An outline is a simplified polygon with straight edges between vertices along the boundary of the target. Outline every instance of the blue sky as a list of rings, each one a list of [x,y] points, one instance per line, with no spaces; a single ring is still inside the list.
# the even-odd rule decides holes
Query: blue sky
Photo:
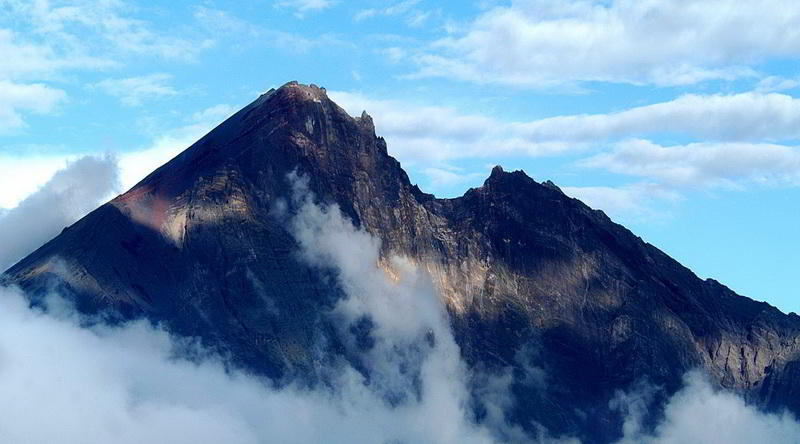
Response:
[[[0,0],[0,208],[11,209],[67,163],[84,155],[115,155],[121,169],[121,192],[264,91],[292,80],[317,84],[353,115],[368,110],[392,152],[424,190],[449,198],[481,184],[494,164],[525,171],[537,180],[551,179],[568,193],[605,212],[704,277],[713,277],[745,296],[767,301],[786,311],[800,312],[797,272],[800,267],[800,148],[796,147],[800,134],[800,3],[786,0],[634,1],[381,1],[289,0],[162,2]]]

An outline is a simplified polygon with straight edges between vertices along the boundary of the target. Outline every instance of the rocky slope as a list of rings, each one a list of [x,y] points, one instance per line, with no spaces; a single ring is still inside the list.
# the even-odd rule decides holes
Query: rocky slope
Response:
[[[469,366],[485,369],[513,368],[514,404],[507,417],[531,431],[540,423],[554,434],[577,435],[589,442],[609,442],[620,435],[621,415],[608,405],[616,392],[644,379],[663,388],[664,396],[678,389],[685,371],[701,367],[720,385],[736,390],[763,408],[800,410],[800,318],[738,295],[714,280],[704,280],[604,215],[567,196],[550,182],[537,183],[520,171],[506,172],[497,166],[483,185],[456,199],[438,199],[417,189],[387,149],[366,112],[355,119],[327,98],[324,88],[290,83],[257,99],[126,193],[103,205],[7,271],[4,279],[37,296],[54,289],[73,296],[80,309],[119,321],[142,316],[161,322],[177,333],[203,338],[205,344],[227,353],[240,365],[280,381],[293,376],[309,377],[320,363],[314,347],[321,335],[335,338],[335,331],[323,314],[340,293],[322,271],[297,260],[295,240],[274,214],[275,203],[291,194],[286,174],[296,169],[310,178],[310,188],[322,202],[336,203],[353,222],[381,239],[383,255],[402,254],[429,271],[446,301],[456,339]]]

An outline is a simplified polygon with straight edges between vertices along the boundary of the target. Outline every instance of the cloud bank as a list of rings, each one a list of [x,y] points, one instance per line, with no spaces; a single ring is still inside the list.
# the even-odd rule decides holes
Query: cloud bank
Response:
[[[479,83],[492,83],[522,87],[541,88],[579,84],[583,82],[606,82],[660,85],[688,85],[715,79],[729,80],[757,75],[752,66],[768,58],[795,57],[800,53],[800,34],[794,31],[800,27],[800,8],[792,0],[773,0],[744,4],[735,0],[692,1],[684,0],[667,2],[626,0],[603,1],[597,0],[517,0],[508,5],[492,7],[465,25],[463,31],[437,41],[411,58],[420,66],[417,75],[453,78]]]
[[[673,444],[692,442],[738,444],[747,444],[765,442],[780,444],[794,443],[800,439],[800,424],[790,413],[766,414],[746,404],[743,399],[731,393],[715,389],[700,372],[688,372],[684,378],[684,387],[672,396],[666,405],[663,419],[652,432],[644,431],[641,421],[644,412],[644,405],[651,393],[644,389],[632,394],[619,394],[613,403],[627,412],[624,429],[625,435],[618,444],[646,443],[651,444]]]
[[[65,168],[55,173],[44,186],[21,202],[14,208],[0,214],[0,273],[8,267],[56,235],[64,228],[95,208],[114,191],[118,188],[118,170],[116,159],[109,157],[100,158],[87,156],[68,163]]]
[[[681,200],[684,190],[737,189],[751,185],[772,186],[795,186],[800,183],[800,150],[796,145],[800,135],[800,100],[785,94],[752,92],[724,95],[687,94],[671,100],[610,113],[563,115],[527,121],[504,121],[480,113],[465,113],[446,106],[426,106],[403,101],[374,99],[359,93],[333,91],[329,94],[351,114],[358,115],[364,109],[373,114],[378,133],[385,137],[390,151],[406,165],[427,165],[421,170],[434,186],[465,183],[485,176],[485,172],[465,171],[451,164],[463,160],[495,157],[583,156],[571,164],[574,169],[601,169],[615,174],[633,177],[639,181],[618,186],[602,186],[562,187],[570,194],[614,215],[645,219],[660,217],[657,206]],[[702,141],[671,145],[661,145],[651,141],[664,137]]]
[[[46,442],[77,443],[128,443],[151,442],[196,443],[326,442],[335,443],[413,442],[434,443],[550,442],[554,440],[533,438],[505,421],[504,412],[514,400],[508,395],[509,375],[475,375],[462,361],[442,303],[431,280],[404,259],[380,260],[378,240],[353,226],[335,206],[318,205],[307,189],[307,180],[294,175],[294,194],[288,204],[275,206],[298,243],[300,257],[312,265],[331,269],[344,295],[331,312],[350,351],[361,360],[366,373],[343,361],[331,370],[331,384],[311,387],[292,384],[278,389],[261,378],[230,367],[222,358],[203,350],[191,339],[175,337],[143,320],[115,327],[95,323],[76,314],[69,304],[52,294],[47,300],[47,309],[31,308],[22,293],[13,288],[0,288],[0,393],[5,401],[0,416],[0,441],[23,444]],[[652,432],[641,427],[642,403],[640,394],[620,394],[615,405],[627,415],[623,442],[667,443],[692,441],[738,443],[760,441],[780,443],[791,442],[800,434],[800,426],[790,415],[768,415],[746,405],[738,396],[713,389],[701,376],[689,373],[685,386],[667,402],[664,419]],[[469,410],[470,396],[478,396],[488,415],[478,424]],[[469,392],[468,379],[485,379],[474,394]],[[71,176],[64,173],[51,181],[55,190]]]
[[[21,292],[5,287],[0,292],[0,392],[8,402],[0,418],[0,440],[7,442],[119,443],[158,442],[192,443],[331,442],[385,442],[492,443],[491,431],[470,421],[467,409],[466,368],[462,363],[445,312],[430,280],[401,258],[393,262],[394,278],[377,266],[379,241],[354,227],[335,207],[317,206],[298,180],[294,201],[298,211],[285,221],[300,244],[299,254],[309,263],[334,270],[345,295],[331,313],[368,371],[367,376],[345,362],[333,370],[331,384],[312,388],[292,384],[277,390],[267,381],[228,367],[223,359],[202,350],[189,339],[175,337],[142,321],[116,327],[94,324],[76,314],[64,301],[51,294],[48,313],[30,308]],[[353,325],[366,323],[370,346],[358,345],[359,338],[351,333]]]

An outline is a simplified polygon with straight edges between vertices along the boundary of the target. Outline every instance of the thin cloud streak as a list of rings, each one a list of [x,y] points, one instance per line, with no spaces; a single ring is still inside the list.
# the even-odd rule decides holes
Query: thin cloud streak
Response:
[[[579,85],[584,82],[602,82],[658,85],[691,85],[710,80],[732,80],[744,77],[758,77],[752,65],[769,58],[800,56],[800,34],[794,31],[800,27],[800,7],[790,0],[770,0],[766,2],[743,4],[734,0],[659,2],[616,0],[612,2],[551,0],[544,1],[518,0],[509,5],[490,8],[469,23],[464,31],[437,41],[411,58],[418,66],[417,77],[444,77],[482,84],[491,83],[526,88],[548,88]]]

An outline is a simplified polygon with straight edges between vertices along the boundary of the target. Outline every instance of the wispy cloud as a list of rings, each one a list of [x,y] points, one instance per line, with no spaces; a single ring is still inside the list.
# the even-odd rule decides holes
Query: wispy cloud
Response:
[[[487,115],[462,113],[454,107],[422,105],[395,100],[376,100],[359,93],[333,91],[328,94],[352,115],[359,115],[363,109],[374,115],[377,132],[386,138],[390,151],[404,162],[415,163],[426,161],[443,162],[447,160],[517,154],[539,156],[566,152],[581,147],[565,144],[561,141],[537,141],[526,136],[525,130],[522,126],[502,121]]]
[[[560,85],[594,81],[660,85],[688,85],[714,79],[728,80],[757,75],[753,66],[765,59],[800,55],[800,35],[793,31],[800,25],[800,7],[791,0],[772,0],[744,5],[734,0],[718,0],[707,2],[566,1],[562,0],[532,1],[520,0],[506,6],[496,6],[484,12],[471,22],[464,31],[438,41],[415,57],[420,76],[439,76],[479,83],[492,83],[534,88],[549,88]]]
[[[180,153],[237,110],[233,106],[220,104],[199,111],[186,118],[182,125],[161,131],[151,137],[151,141],[138,149],[114,153],[118,161],[120,185],[124,191],[134,185],[148,174]],[[85,155],[91,155],[102,158],[105,154],[86,150],[81,153],[67,153],[62,150],[44,149],[32,154],[25,153],[7,154],[0,154],[0,176],[15,185],[0,188],[0,207],[12,208],[45,184],[57,170]]]
[[[8,132],[25,126],[21,112],[46,113],[52,111],[59,103],[63,102],[66,96],[65,92],[40,83],[28,84],[21,84],[0,80],[0,133]]]
[[[164,73],[155,73],[148,75],[135,77],[106,79],[93,85],[95,87],[111,95],[119,98],[124,105],[131,106],[140,106],[145,100],[177,95],[178,93],[174,88],[167,83],[172,76]]]
[[[643,219],[653,218],[659,202],[680,200],[682,192],[688,189],[735,188],[748,184],[793,186],[800,184],[799,150],[790,144],[780,145],[769,141],[793,142],[800,139],[800,101],[789,95],[773,93],[765,94],[753,92],[727,95],[684,95],[672,100],[610,113],[557,116],[529,121],[503,121],[486,114],[468,114],[451,107],[422,105],[396,100],[375,100],[360,93],[334,92],[329,94],[353,115],[364,109],[373,114],[378,133],[386,138],[390,152],[407,165],[434,163],[420,170],[437,186],[468,182],[472,173],[455,171],[446,164],[463,159],[521,156],[552,156],[592,152],[596,153],[578,162],[578,167],[599,168],[617,174],[640,178],[644,181],[618,186],[565,187],[570,193],[616,216],[625,215]],[[671,135],[706,141],[672,146],[662,146],[639,136],[656,137]]]
[[[581,162],[584,167],[603,168],[614,173],[641,177],[678,187],[698,188],[721,187],[733,188],[749,183],[775,185],[785,184],[794,185],[800,184],[800,148],[789,146],[768,144],[732,143],[693,143],[685,145],[664,146],[645,140],[634,139],[620,143],[610,152],[598,154]]]
[[[274,2],[274,7],[281,9],[286,9],[292,11],[296,17],[303,18],[306,14],[321,11],[329,8],[333,6],[337,3],[335,0],[278,0]]]
[[[768,76],[759,80],[755,88],[756,91],[761,92],[770,92],[790,90],[797,89],[800,85],[800,78],[788,78],[780,76]]]
[[[412,27],[416,27],[421,26],[426,23],[431,16],[435,14],[433,10],[424,10],[417,7],[423,0],[403,0],[378,8],[369,8],[360,10],[353,16],[353,20],[358,22],[377,17],[403,17],[406,24]]]
[[[6,1],[5,5],[8,11],[28,24],[31,38],[47,42],[47,47],[56,52],[73,56],[89,56],[99,53],[102,60],[112,63],[116,57],[130,55],[140,55],[175,60],[190,60],[213,44],[213,40],[197,35],[192,36],[156,31],[151,24],[134,16],[135,8],[115,0],[95,1],[80,0],[69,2],[60,1],[43,2]]]
[[[0,18],[0,52],[5,60],[0,66],[0,131],[24,126],[23,112],[51,112],[54,104],[63,100],[66,96],[63,86],[55,86],[63,82],[67,72],[107,70],[122,67],[127,59],[144,57],[164,60],[185,61],[195,60],[196,56],[213,45],[214,41],[198,33],[187,32],[171,34],[162,30],[157,30],[148,22],[132,17],[136,9],[114,0],[95,2],[82,0],[74,1],[33,2],[9,0],[2,2],[3,14]],[[164,84],[164,74],[143,77],[108,80],[97,85],[122,97],[125,104],[137,104],[146,96],[171,94],[174,90]],[[2,26],[15,26],[13,31]]]
[[[766,140],[785,140],[800,139],[800,100],[786,94],[747,92],[727,95],[709,95],[687,94],[671,100],[612,113],[558,116],[520,124],[520,131],[537,140],[565,140],[577,142],[602,141],[645,135],[675,134],[708,140],[743,141]]]
[[[118,169],[115,158],[109,157],[99,158],[86,156],[69,163],[55,174],[41,188],[14,207],[0,215],[0,273],[15,262],[34,250],[56,235],[65,227],[71,224],[96,207],[118,189]]]
[[[141,149],[133,150],[118,154],[121,172],[120,178],[123,189],[130,188],[158,167],[167,162],[184,150],[236,111],[234,107],[226,104],[219,104],[194,113],[184,125],[168,130],[155,137],[149,145]]]
[[[795,442],[800,433],[800,423],[789,413],[767,413],[747,404],[743,399],[735,394],[714,387],[707,377],[698,371],[690,371],[684,377],[684,386],[667,401],[662,420],[653,428],[645,425],[644,417],[648,412],[651,399],[657,389],[646,384],[629,393],[618,393],[612,404],[625,414],[624,435],[616,444],[666,444],[692,442],[743,444],[762,442],[785,444]]]
[[[327,363],[326,374],[331,383],[314,386],[287,384],[277,389],[259,378],[245,373],[187,339],[173,336],[142,321],[113,326],[87,322],[56,294],[45,299],[45,309],[33,308],[18,290],[0,287],[0,347],[4,357],[0,391],[10,395],[0,418],[0,436],[9,441],[24,444],[37,442],[94,443],[108,442],[133,443],[142,441],[255,443],[268,441],[293,442],[439,442],[492,443],[493,427],[507,429],[502,416],[490,425],[478,424],[468,409],[467,369],[450,329],[448,315],[429,277],[408,262],[396,257],[390,264],[395,273],[391,276],[379,267],[379,240],[352,225],[336,207],[316,204],[299,176],[294,176],[292,206],[281,218],[298,242],[300,258],[315,266],[333,269],[343,296],[329,314],[341,336],[342,346],[351,348],[352,355],[363,358],[363,367],[356,369],[345,360]],[[508,384],[485,384],[481,394],[488,406],[507,401]],[[45,405],[49,413],[33,425],[31,412],[40,411]],[[357,334],[369,335],[369,345],[357,345]],[[362,322],[366,326],[360,334],[351,325]],[[69,273],[69,263],[60,263],[59,270]],[[189,349],[192,360],[183,353]]]

